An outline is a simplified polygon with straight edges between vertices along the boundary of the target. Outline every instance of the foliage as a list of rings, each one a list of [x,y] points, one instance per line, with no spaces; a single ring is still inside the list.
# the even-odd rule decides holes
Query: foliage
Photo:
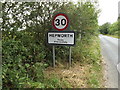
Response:
[[[98,60],[99,62],[100,55],[99,57],[100,54],[99,47],[94,45],[94,43],[96,43],[95,39],[96,41],[96,36],[91,36],[91,39],[88,40],[88,42],[86,38],[83,39],[83,41],[78,41],[76,47],[73,48],[73,54],[74,56],[72,57],[76,59],[74,60],[80,61],[82,63],[91,64],[95,64]],[[92,46],[93,44],[94,46],[95,47]]]
[[[77,41],[81,38],[80,45],[79,43],[75,46],[80,48],[78,50],[76,48],[73,53],[74,54],[73,59],[78,59],[80,54],[80,56],[81,60],[87,58],[91,57],[92,52],[88,51],[86,51],[86,48],[89,44],[90,46],[91,36],[99,34],[98,33],[97,29],[98,27],[97,23],[98,25],[97,19],[98,15],[98,11],[95,7],[95,3],[93,2],[88,1],[84,2],[84,1],[80,3],[74,4],[70,2],[63,2],[65,3],[59,2],[7,2],[3,3],[2,8],[3,8],[2,27],[1,29],[3,34],[2,41],[3,54],[2,55],[3,65],[2,63],[3,71],[2,77],[3,79],[3,87],[13,88],[17,87],[20,88],[24,87],[33,88],[55,88],[64,86],[65,85],[60,85],[60,82],[58,78],[45,78],[45,76],[43,72],[45,67],[49,65],[51,65],[52,55],[52,49],[50,46],[46,45],[46,35],[47,31],[52,29],[51,21],[54,13],[61,12],[67,13],[71,21],[70,23],[71,25],[71,29],[76,31],[77,35]],[[67,59],[68,51],[68,47],[56,47],[57,57],[61,59]],[[91,62],[95,61],[91,59],[90,62]],[[89,55],[86,54],[89,52]]]
[[[112,24],[111,25],[109,28],[109,34],[112,35],[118,35],[118,30],[119,32],[118,27],[118,22],[116,22]]]
[[[101,34],[106,34],[111,36],[116,37],[118,38],[119,30],[119,20],[113,23],[114,24],[106,23],[99,27],[99,30]]]
[[[39,75],[40,76],[44,76],[42,75],[42,71],[41,72],[40,71],[41,70],[42,70],[42,66],[43,65],[39,66],[41,67],[37,66],[37,63],[40,63],[40,59],[42,60],[45,56],[43,52],[40,50],[42,50],[41,48],[43,47],[38,47],[37,45],[33,45],[36,43],[28,43],[30,44],[34,44],[31,46],[32,45],[26,46],[26,43],[24,46],[24,43],[22,41],[18,40],[17,41],[13,39],[4,40],[3,38],[3,56],[2,58],[3,62],[2,67],[3,65],[3,87],[23,87],[22,83],[23,83],[27,82],[31,80],[35,81],[39,78],[41,77],[38,77],[38,73]],[[41,69],[39,70],[39,74],[36,68],[37,68]],[[41,51],[41,53],[36,53],[39,51]],[[27,36],[26,34],[25,36]],[[31,41],[30,39],[29,41]]]
[[[118,19],[118,36],[120,39],[120,16]]]
[[[93,88],[101,88],[102,87],[103,88],[102,84],[103,86],[102,82],[103,83],[102,65],[101,60],[102,62],[101,58],[100,49],[100,43],[99,45],[100,41],[98,37],[93,37],[93,41],[91,46],[89,47],[88,51],[92,52],[87,54],[90,55],[88,61],[86,62],[91,63],[90,66],[89,70],[88,71],[88,82],[87,80],[88,84],[88,87]],[[91,59],[93,60],[90,60]]]
[[[84,43],[83,43],[79,41],[77,43],[76,47],[75,47],[72,49],[73,51],[72,55],[74,56],[72,57],[75,61],[73,62],[79,63],[79,61],[81,65],[84,65],[81,67],[85,68],[85,72],[82,78],[84,78],[85,76],[84,82],[87,88],[101,88],[101,87],[103,88],[102,84],[103,82],[103,78],[102,80],[103,76],[102,69],[102,65],[101,61],[102,61],[101,57],[100,48],[100,41],[98,37],[97,36],[92,36],[90,41],[89,39],[89,42],[85,42],[84,40]]]
[[[101,34],[108,34],[109,32],[109,28],[111,24],[107,22],[108,23],[106,23],[99,27],[99,30]]]

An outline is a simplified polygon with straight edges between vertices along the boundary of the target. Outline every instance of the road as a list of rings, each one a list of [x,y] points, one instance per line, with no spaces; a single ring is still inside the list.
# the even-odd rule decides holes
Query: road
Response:
[[[117,44],[120,43],[120,42],[118,42],[119,39],[103,35],[100,34],[99,36],[101,44],[101,50],[103,58],[104,64],[105,62],[104,67],[104,76],[106,81],[105,86],[108,88],[118,88],[119,85],[120,87],[120,83],[118,83],[118,77],[120,78],[118,74],[119,74],[118,71],[118,70],[117,66],[120,61],[118,61],[118,56],[120,56],[118,52],[119,49],[120,51],[120,46]]]

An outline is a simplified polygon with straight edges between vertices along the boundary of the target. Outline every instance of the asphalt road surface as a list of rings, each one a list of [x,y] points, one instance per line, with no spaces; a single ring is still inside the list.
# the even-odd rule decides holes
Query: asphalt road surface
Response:
[[[120,42],[118,42],[119,40],[119,39],[103,35],[100,34],[99,36],[101,44],[101,50],[103,58],[104,64],[105,62],[104,67],[104,75],[106,82],[105,81],[105,86],[108,88],[118,88],[120,85],[118,78],[120,78],[119,75],[119,73],[118,70],[119,72],[118,65],[120,61],[118,61],[118,56],[120,56],[118,52],[119,49],[120,51],[120,47],[118,43],[119,43],[120,43]]]

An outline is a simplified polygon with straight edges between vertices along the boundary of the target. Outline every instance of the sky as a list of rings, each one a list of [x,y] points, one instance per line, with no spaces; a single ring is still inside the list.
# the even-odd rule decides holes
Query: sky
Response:
[[[101,11],[99,15],[98,22],[99,25],[101,25],[107,22],[110,22],[111,24],[117,21],[118,15],[118,3],[120,0],[98,0],[99,4],[99,8]],[[79,0],[72,0],[77,2]]]
[[[120,1],[120,0],[98,0],[99,2],[99,7],[101,10],[101,11],[100,15],[98,19],[99,25],[101,25],[107,22],[110,22],[111,24],[117,21],[118,15],[118,1]]]

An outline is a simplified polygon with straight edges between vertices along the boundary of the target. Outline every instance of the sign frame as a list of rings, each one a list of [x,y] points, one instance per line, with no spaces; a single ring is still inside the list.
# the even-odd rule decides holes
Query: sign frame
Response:
[[[47,34],[47,44],[52,46],[56,45],[54,46],[74,46],[76,43],[75,39],[76,41],[75,37],[76,39],[76,35],[74,31],[48,31]],[[48,42],[48,33],[51,33],[49,32],[54,33],[74,33],[74,44],[57,44],[55,43],[56,44],[52,43],[51,44],[49,43]]]

